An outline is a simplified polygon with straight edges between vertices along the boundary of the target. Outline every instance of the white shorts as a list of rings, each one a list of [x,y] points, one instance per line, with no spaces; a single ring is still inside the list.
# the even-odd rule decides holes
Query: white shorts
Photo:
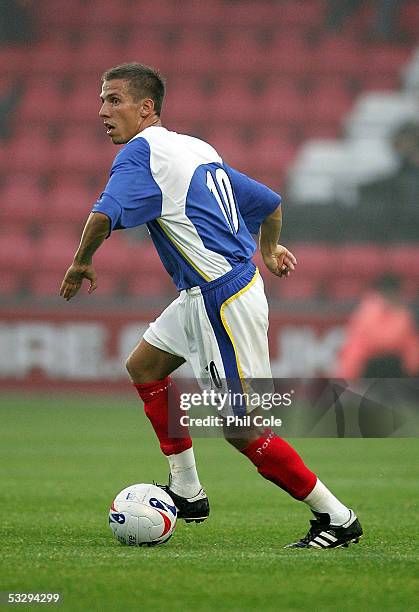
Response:
[[[166,352],[183,357],[192,367],[195,375],[202,386],[216,388],[228,381],[229,386],[247,392],[249,383],[254,379],[272,380],[267,334],[268,328],[268,306],[261,276],[252,261],[238,265],[225,275],[201,287],[195,287],[181,292],[179,297],[166,308],[163,312],[149,327],[143,336],[147,342]]]

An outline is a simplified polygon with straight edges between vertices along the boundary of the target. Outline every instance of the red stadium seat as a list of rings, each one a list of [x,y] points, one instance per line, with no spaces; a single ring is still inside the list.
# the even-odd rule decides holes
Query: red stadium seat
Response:
[[[380,71],[378,72],[364,73],[361,78],[362,82],[362,90],[380,91],[399,90],[401,83],[401,76],[398,70],[390,73],[384,73]]]
[[[339,86],[330,85],[329,87],[321,88],[316,88],[314,92],[310,95],[310,115],[311,121],[320,124],[332,124],[339,125],[343,120],[345,115],[350,109],[352,105],[352,96],[347,93],[347,91]]]
[[[228,123],[233,122],[237,124],[243,123],[248,124],[254,120],[255,112],[255,107],[259,102],[259,98],[258,94],[250,92],[248,88],[244,89],[239,85],[235,84],[225,89],[220,93],[213,96],[210,102],[211,106],[211,113],[221,121]]]
[[[363,64],[362,71],[363,73],[376,75],[377,74],[398,75],[401,69],[409,60],[411,56],[411,49],[407,46],[396,46],[393,44],[385,44],[379,45],[375,44],[370,47],[365,49],[365,54],[368,55],[368,61]]]
[[[333,74],[351,76],[355,76],[362,72],[365,63],[365,56],[362,52],[362,48],[356,43],[344,37],[332,35],[321,40],[319,44],[313,52],[313,57],[312,68],[313,74]]]
[[[20,223],[24,222],[28,225],[43,218],[45,214],[45,196],[39,185],[38,180],[23,173],[11,176],[0,192],[1,205],[0,210],[1,223],[5,226],[13,227],[16,222]]]
[[[207,105],[207,98],[199,87],[194,82],[190,82],[186,85],[181,87],[169,87],[164,104],[164,116],[168,121],[172,121],[175,126],[177,121],[182,119],[185,115],[185,110],[187,107],[187,113],[188,121],[192,122],[202,119],[203,113]]]
[[[303,37],[295,35],[292,31],[286,33],[279,31],[271,43],[265,54],[265,70],[267,70],[267,76],[270,77],[274,74],[278,75],[277,85],[280,86],[284,77],[291,78],[299,78],[311,76],[312,70],[312,50],[307,45]]]
[[[69,28],[73,27],[82,28],[85,22],[85,8],[86,4],[85,0],[72,0],[71,11],[66,0],[43,0],[36,5],[36,19],[39,25],[40,31],[48,32],[57,28]]]
[[[101,91],[100,73],[95,77],[86,78],[82,81],[76,82],[74,90],[66,95],[66,115],[64,119],[66,124],[72,121],[72,117],[76,118],[77,124],[84,122],[91,125],[96,121],[97,125],[104,121],[98,116],[101,105],[100,95]]]
[[[222,63],[223,69],[233,74],[235,73],[251,75],[260,70],[267,71],[266,63],[268,55],[266,49],[262,46],[252,30],[248,31],[233,30],[234,35],[228,37],[225,44],[220,50],[220,54],[222,57]]]
[[[322,3],[316,0],[304,4],[303,8],[300,1],[296,0],[281,2],[258,1],[256,6],[254,2],[248,0],[244,2],[228,2],[223,4],[225,10],[223,23],[228,24],[234,24],[236,28],[240,26],[253,27],[258,26],[263,28],[267,26],[282,27],[297,25],[312,26],[320,21],[322,13]]]
[[[151,297],[166,296],[175,293],[176,290],[171,279],[165,270],[154,246],[150,240],[147,239],[143,241],[132,241],[128,242],[126,247],[130,262],[129,273],[127,276],[127,290],[130,295],[135,296],[146,296]]]
[[[93,30],[98,28],[102,28],[108,24],[112,24],[113,28],[129,26],[132,13],[130,9],[129,3],[118,0],[106,0],[106,2],[94,2],[89,5],[87,5],[84,11],[85,19],[84,23],[85,27]]]
[[[417,38],[417,33],[419,30],[419,8],[417,0],[408,0],[403,3],[402,11],[400,9],[400,28],[402,32],[406,32],[410,34],[414,40]]]
[[[56,148],[55,168],[57,171],[74,172],[80,172],[86,175],[93,174],[99,172],[107,172],[110,168],[114,158],[118,150],[117,148],[99,144],[95,141],[86,133],[83,138],[79,133],[75,133],[62,140]]]
[[[179,5],[171,0],[159,0],[159,3],[152,0],[141,0],[141,9],[135,1],[131,3],[130,23],[140,32],[150,27],[166,27],[173,28],[178,23],[182,21],[182,15],[186,11],[182,3],[182,11],[179,11]]]
[[[48,296],[58,296],[60,287],[66,270],[71,261],[61,270],[42,272],[36,272],[28,278],[27,282],[30,292],[35,296],[41,297]],[[112,275],[102,273],[98,275],[98,284],[94,295],[118,295],[121,287],[121,279]],[[80,291],[80,295],[86,295],[89,287],[89,282],[85,280]]]
[[[336,123],[326,123],[324,122],[320,123],[308,122],[303,126],[302,133],[302,140],[315,139],[322,139],[326,140],[339,138],[341,134],[341,126]]]
[[[318,296],[321,285],[321,276],[318,274],[309,274],[299,262],[298,250],[292,246],[291,249],[297,257],[298,264],[295,272],[289,278],[279,278],[272,274],[266,269],[259,252],[255,253],[254,260],[260,271],[264,281],[267,295],[279,299],[312,299]]]
[[[127,291],[130,296],[137,297],[155,298],[167,296],[175,292],[175,287],[171,281],[169,276],[163,271],[158,274],[152,275],[148,274],[144,271],[136,271],[138,272],[129,279],[127,287]]]
[[[163,65],[169,65],[173,73],[201,75],[206,72],[211,73],[216,72],[220,67],[220,57],[216,47],[209,37],[205,36],[198,36],[196,32],[186,32],[177,43],[172,52],[171,57],[166,60]],[[225,66],[223,62],[223,70]]]
[[[277,173],[283,175],[286,171],[294,158],[296,153],[296,147],[290,143],[282,140],[274,134],[271,135],[265,134],[260,137],[256,137],[255,141],[248,147],[252,154],[252,165],[256,171],[268,172],[273,174]]]
[[[7,272],[2,272],[0,282],[0,296],[4,297],[7,296],[12,296],[18,294],[22,286],[22,276],[20,273],[5,271]]]
[[[33,139],[30,136],[30,130],[28,133],[19,135],[12,142],[9,149],[9,171],[20,173],[28,172],[29,173],[41,173],[49,170],[51,164],[54,160],[55,150],[54,144],[50,140],[47,135]]]
[[[64,115],[68,113],[65,103],[64,97],[60,88],[59,84],[40,78],[37,80],[31,80],[26,89],[19,110],[19,120],[28,126],[41,125],[45,126],[49,123],[62,119]]]
[[[385,260],[386,269],[393,274],[417,281],[419,278],[419,246],[406,244],[407,245],[395,245],[388,249],[383,257]]]
[[[73,257],[78,245],[78,241],[73,238],[74,235],[72,231],[66,232],[64,225],[63,227],[62,234],[48,234],[41,240],[33,254],[38,269],[46,273],[56,273],[63,274],[72,262]]]
[[[126,247],[129,252],[133,273],[135,276],[137,269],[144,270],[150,276],[158,275],[165,273],[164,268],[155,248],[150,239],[146,239],[139,241],[127,241]]]
[[[337,262],[336,270],[340,277],[354,280],[355,283],[357,279],[365,279],[370,282],[388,270],[389,263],[387,254],[381,247],[370,244],[348,244],[335,249],[335,255]]]
[[[275,8],[278,15],[278,22],[281,26],[286,27],[296,25],[303,25],[307,28],[311,28],[316,25],[321,25],[323,19],[324,9],[324,2],[321,0],[310,0],[310,2],[304,2],[303,7],[300,0],[288,0],[284,2],[275,3]]]
[[[132,262],[131,254],[126,239],[122,236],[113,235],[111,240],[108,240],[103,243],[95,256],[95,266],[98,273],[111,274],[120,274],[121,278],[125,278],[127,275],[127,270],[131,270]]]
[[[71,259],[61,270],[45,270],[41,271],[37,270],[26,277],[26,286],[30,293],[34,296],[42,297],[47,296],[58,296],[61,284],[66,270],[71,263]]]
[[[61,77],[67,74],[71,74],[77,68],[81,68],[77,62],[75,48],[70,44],[61,40],[49,40],[47,39],[34,46],[28,56],[28,68],[32,75],[39,75],[41,82],[47,69],[49,76],[53,74]],[[40,112],[42,112],[42,107],[38,107]]]
[[[97,87],[100,91],[100,78],[103,72],[111,67],[121,63],[121,46],[110,36],[108,42],[88,39],[82,42],[78,48],[74,51],[75,57],[74,61],[77,68],[78,74],[91,74],[93,82],[96,82]]]
[[[176,69],[176,62],[173,51],[169,46],[167,41],[162,35],[162,31],[158,29],[156,30],[147,30],[139,35],[134,35],[125,48],[124,55],[128,61],[139,61],[144,64],[153,66],[157,68],[164,74]],[[169,79],[169,86],[170,88],[171,79]]]
[[[26,74],[28,67],[28,57],[27,48],[23,46],[22,47],[12,46],[6,46],[2,44],[0,47],[0,64],[2,73],[2,77],[11,77],[15,79],[18,75]]]
[[[277,84],[272,84],[264,93],[261,100],[263,107],[263,114],[264,120],[267,120],[276,125],[303,125],[309,121],[310,115],[309,110],[310,106],[306,96],[302,95],[294,86],[283,86],[279,80]]]
[[[418,301],[419,291],[419,275],[414,278],[406,278],[402,280],[401,288],[402,294],[406,299],[416,302]]]
[[[226,133],[226,135],[220,132],[211,142],[211,143],[217,151],[222,159],[229,165],[242,172],[246,172],[250,167],[249,160],[251,156],[248,149],[249,145],[244,144],[243,141],[236,138],[234,139]]]
[[[63,142],[67,140],[72,140],[73,142],[77,140],[83,142],[87,140],[92,143],[92,145],[103,148],[108,148],[116,154],[119,148],[114,146],[106,133],[106,129],[103,123],[103,119],[99,117],[98,112],[95,112],[93,116],[86,122],[76,125],[71,125],[67,123],[62,125],[57,140],[57,147],[62,145]],[[97,111],[99,110],[99,106],[97,105]]]
[[[327,285],[327,294],[329,298],[335,301],[359,301],[369,286],[369,285],[365,278],[344,278],[340,279],[336,279]]]
[[[48,191],[46,199],[46,205],[48,221],[56,221],[60,220],[64,223],[68,221],[83,224],[90,212],[93,205],[96,200],[96,194],[81,181],[76,182],[72,180],[61,180],[52,189]]]
[[[212,28],[217,29],[222,28],[226,18],[226,5],[220,0],[212,0],[209,2],[206,0],[195,0],[182,3],[182,14],[176,17],[180,22],[182,26],[191,27],[196,27],[200,31]]]
[[[329,278],[333,278],[336,273],[338,265],[336,251],[331,245],[325,244],[310,244],[296,243],[289,246],[297,260],[297,268],[298,274],[305,278],[314,278],[321,279],[323,282]]]
[[[317,279],[302,278],[298,277],[298,273],[291,277],[284,279],[271,275],[273,279],[267,286],[267,295],[280,300],[306,300],[318,297],[319,289],[319,285]]]
[[[16,231],[6,235],[2,234],[0,237],[0,269],[9,273],[24,272],[31,268],[35,261],[35,250],[33,242],[29,239],[27,235]]]

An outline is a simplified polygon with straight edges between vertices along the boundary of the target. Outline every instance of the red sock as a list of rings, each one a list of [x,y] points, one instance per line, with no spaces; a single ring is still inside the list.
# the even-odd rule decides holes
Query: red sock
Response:
[[[298,454],[287,442],[279,437],[272,431],[267,431],[264,435],[252,442],[244,449],[241,452],[247,456],[257,468],[259,473],[265,478],[271,481],[286,491],[296,499],[301,500],[305,498],[311,492],[315,485],[317,480],[316,475],[307,468]]]
[[[189,429],[185,426],[181,426],[179,420],[181,415],[179,397],[179,393],[175,384],[170,377],[166,377],[165,379],[141,384],[133,384],[144,403],[144,409],[145,413],[149,419],[159,440],[161,449],[165,455],[178,454],[192,447],[192,441],[189,435]],[[169,393],[171,413],[170,418],[173,429],[176,433],[176,438],[169,437]]]

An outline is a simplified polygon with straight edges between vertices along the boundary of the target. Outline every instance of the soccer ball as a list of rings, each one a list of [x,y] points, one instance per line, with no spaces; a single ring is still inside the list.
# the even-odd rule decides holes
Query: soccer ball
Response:
[[[173,533],[176,525],[177,513],[176,507],[171,497],[161,488],[151,484],[134,484],[124,489],[115,497],[109,512],[109,525],[114,535],[121,543],[131,546],[152,546],[167,542]]]

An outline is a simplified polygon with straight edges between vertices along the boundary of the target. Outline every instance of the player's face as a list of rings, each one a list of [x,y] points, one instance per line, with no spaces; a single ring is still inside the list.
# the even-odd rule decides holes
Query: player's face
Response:
[[[102,118],[108,134],[114,144],[123,144],[127,142],[137,134],[143,121],[143,117],[141,116],[142,100],[135,101],[129,90],[129,82],[123,79],[116,79],[108,81],[104,81],[100,97],[102,101],[102,105],[98,116]]]

